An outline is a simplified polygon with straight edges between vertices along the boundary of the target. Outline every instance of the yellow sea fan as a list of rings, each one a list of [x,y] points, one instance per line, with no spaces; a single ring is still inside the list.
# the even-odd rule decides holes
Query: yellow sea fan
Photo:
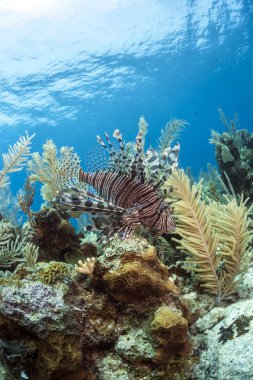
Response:
[[[247,270],[250,258],[252,254],[249,248],[249,245],[252,239],[252,232],[249,227],[250,221],[249,217],[250,209],[246,206],[247,202],[247,198],[245,201],[242,196],[239,203],[235,198],[227,198],[228,203],[225,205],[214,203],[210,205],[211,208],[212,224],[218,236],[223,265],[223,269],[221,275],[221,283],[222,297],[225,298],[229,297],[234,291],[236,286],[240,279],[240,275],[244,273]]]
[[[250,254],[248,247],[252,237],[252,232],[249,231],[249,210],[246,206],[246,201],[242,200],[238,204],[236,199],[227,199],[228,204],[224,205],[216,203],[212,203],[208,206],[201,198],[202,183],[200,182],[196,185],[191,186],[190,180],[182,170],[174,170],[171,176],[166,182],[165,187],[174,189],[172,196],[178,200],[173,205],[176,221],[176,228],[175,233],[180,235],[181,239],[174,239],[178,244],[178,248],[185,251],[189,256],[187,259],[187,268],[196,272],[202,286],[212,294],[216,294],[218,301],[228,297],[234,292],[238,279],[238,275],[245,272],[247,268]]]
[[[217,274],[217,270],[221,257],[217,255],[218,241],[217,237],[214,233],[210,221],[210,210],[201,199],[201,183],[191,186],[190,180],[182,170],[174,170],[165,185],[168,188],[173,187],[173,197],[179,199],[173,206],[174,211],[176,218],[176,228],[175,233],[180,235],[181,239],[174,239],[178,244],[178,249],[186,251],[189,255],[187,262],[187,268],[192,270],[197,273],[203,287],[207,289],[213,294],[220,294],[220,283]]]

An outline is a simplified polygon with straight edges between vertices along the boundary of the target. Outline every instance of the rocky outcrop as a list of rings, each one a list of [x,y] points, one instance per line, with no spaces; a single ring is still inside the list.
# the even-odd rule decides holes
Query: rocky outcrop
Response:
[[[195,337],[193,341],[194,349],[194,354],[196,357],[196,363],[193,367],[192,379],[196,379],[200,380],[209,379],[223,380],[227,379],[240,380],[249,380],[253,378],[253,364],[252,360],[253,354],[253,300],[245,300],[231,305],[225,308],[220,307],[216,307],[198,320],[193,328],[193,333]]]

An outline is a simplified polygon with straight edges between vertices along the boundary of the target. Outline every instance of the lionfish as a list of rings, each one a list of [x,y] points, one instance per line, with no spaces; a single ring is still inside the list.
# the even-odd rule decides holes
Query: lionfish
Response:
[[[79,182],[84,183],[92,187],[92,191],[88,191],[79,187],[72,187],[60,193],[54,200],[54,204],[70,212],[71,216],[76,216],[84,212],[89,213],[92,224],[86,226],[86,231],[100,231],[104,237],[109,238],[116,235],[122,239],[129,237],[137,225],[141,224],[152,234],[157,237],[165,233],[171,233],[175,228],[175,223],[172,214],[170,204],[165,203],[161,188],[167,177],[177,165],[180,147],[178,143],[172,148],[166,148],[160,155],[155,149],[150,148],[144,153],[143,133],[140,129],[136,139],[135,149],[129,144],[123,143],[122,135],[117,128],[112,135],[117,139],[118,145],[117,150],[111,142],[109,136],[105,132],[106,143],[97,135],[97,142],[109,153],[109,169],[92,172],[79,171]]]

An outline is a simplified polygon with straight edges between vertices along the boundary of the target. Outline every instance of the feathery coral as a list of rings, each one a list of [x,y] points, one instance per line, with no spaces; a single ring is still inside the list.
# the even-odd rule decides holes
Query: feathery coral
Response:
[[[0,241],[0,268],[4,269],[9,268],[14,264],[18,263],[19,262],[24,262],[24,257],[22,257],[22,253],[25,245],[25,238],[22,239],[20,236],[17,236],[15,240],[10,240],[8,235],[8,237],[4,239],[6,240]]]
[[[178,202],[174,203],[174,210],[177,220],[175,232],[180,235],[181,239],[175,239],[180,249],[186,251],[189,255],[187,262],[187,268],[197,273],[202,286],[212,294],[216,294],[218,301],[228,297],[234,292],[237,281],[236,276],[246,271],[249,255],[248,246],[252,236],[248,229],[248,217],[249,211],[246,206],[246,201],[242,201],[238,205],[235,199],[229,200],[226,205],[221,205],[214,202],[207,206],[201,198],[201,182],[191,187],[190,180],[183,171],[175,170],[169,179],[166,183],[166,187],[174,187],[173,197],[178,198]]]
[[[11,188],[10,184],[5,185],[7,186],[1,187],[0,185],[0,213],[1,215],[15,226],[19,226],[21,224],[22,220],[22,215],[20,215],[20,207],[18,199],[18,196],[13,194]]]
[[[58,157],[58,152],[56,146],[52,140],[47,140],[43,147],[43,152],[42,156],[37,152],[32,155],[32,160],[28,162],[28,170],[32,173],[29,178],[31,182],[40,181],[43,185],[41,191],[43,199],[47,201],[51,201],[56,196],[58,191],[68,187],[73,179],[77,179],[80,166],[80,160],[78,156],[74,151],[74,148],[70,147],[62,147],[60,150],[60,154]]]
[[[22,170],[27,160],[30,155],[30,147],[31,141],[35,134],[29,136],[27,132],[25,136],[20,136],[19,140],[12,146],[9,147],[8,152],[2,155],[4,165],[3,170],[0,171],[0,187],[6,186],[9,182],[9,177],[8,179],[7,173],[16,172]]]
[[[26,261],[26,264],[30,267],[34,267],[37,261],[39,252],[39,247],[32,243],[27,243],[24,249],[24,253],[23,255]]]
[[[31,205],[33,204],[35,192],[35,186],[30,183],[29,177],[28,177],[25,182],[23,190],[18,194],[18,201],[21,208],[24,213],[28,216],[29,220],[30,224],[31,223],[33,214],[31,210]]]
[[[166,124],[165,129],[161,130],[161,134],[158,141],[159,145],[159,150],[161,153],[172,144],[174,140],[178,137],[180,133],[188,123],[185,120],[173,118]]]
[[[190,256],[188,260],[189,268],[198,273],[200,279],[203,283],[204,287],[209,289],[213,294],[221,294],[220,283],[216,271],[219,265],[220,260],[220,256],[216,255],[218,246],[218,241],[217,237],[212,230],[210,220],[210,211],[201,199],[201,183],[195,185],[191,188],[190,183],[190,179],[185,175],[183,171],[174,171],[169,179],[166,183],[166,187],[173,187],[174,191],[173,196],[180,199],[179,201],[174,204],[174,208],[177,218],[176,233],[181,236],[181,240],[176,239],[180,248],[186,251]]]
[[[247,270],[251,253],[248,248],[252,237],[252,233],[249,229],[249,217],[250,208],[246,207],[247,200],[243,200],[242,198],[239,204],[236,199],[228,199],[228,203],[225,205],[215,203],[211,205],[212,224],[217,233],[220,245],[221,245],[222,259],[224,266],[223,272],[221,278],[221,283],[223,298],[226,298],[231,295],[240,279],[240,275],[244,273]]]

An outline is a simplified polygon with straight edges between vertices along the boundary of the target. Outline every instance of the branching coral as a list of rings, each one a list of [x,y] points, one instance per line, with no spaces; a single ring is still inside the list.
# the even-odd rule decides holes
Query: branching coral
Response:
[[[218,301],[228,297],[234,292],[238,279],[238,275],[246,271],[250,253],[248,247],[253,235],[249,230],[249,210],[246,206],[246,201],[242,201],[238,204],[236,199],[229,199],[227,205],[221,205],[214,202],[209,205],[205,204],[201,199],[201,182],[191,187],[189,179],[184,172],[175,170],[167,182],[165,186],[174,188],[173,197],[179,199],[174,204],[174,211],[177,219],[176,232],[182,239],[175,239],[180,249],[186,251],[189,256],[187,260],[187,268],[197,273],[202,286],[211,293],[216,295]]]
[[[61,147],[59,156],[56,146],[52,140],[47,140],[43,147],[43,152],[42,157],[38,152],[33,154],[32,160],[28,162],[28,168],[31,173],[30,180],[32,182],[40,181],[43,185],[41,191],[43,199],[47,201],[51,201],[56,196],[58,191],[67,187],[71,184],[73,184],[72,181],[77,179],[80,166],[80,160],[78,156],[74,151],[74,148],[70,147]]]
[[[92,276],[95,268],[96,260],[94,257],[90,257],[92,258],[87,258],[86,261],[82,262],[82,260],[80,260],[78,261],[78,265],[75,265],[75,268],[76,272],[81,274],[86,275]]]

